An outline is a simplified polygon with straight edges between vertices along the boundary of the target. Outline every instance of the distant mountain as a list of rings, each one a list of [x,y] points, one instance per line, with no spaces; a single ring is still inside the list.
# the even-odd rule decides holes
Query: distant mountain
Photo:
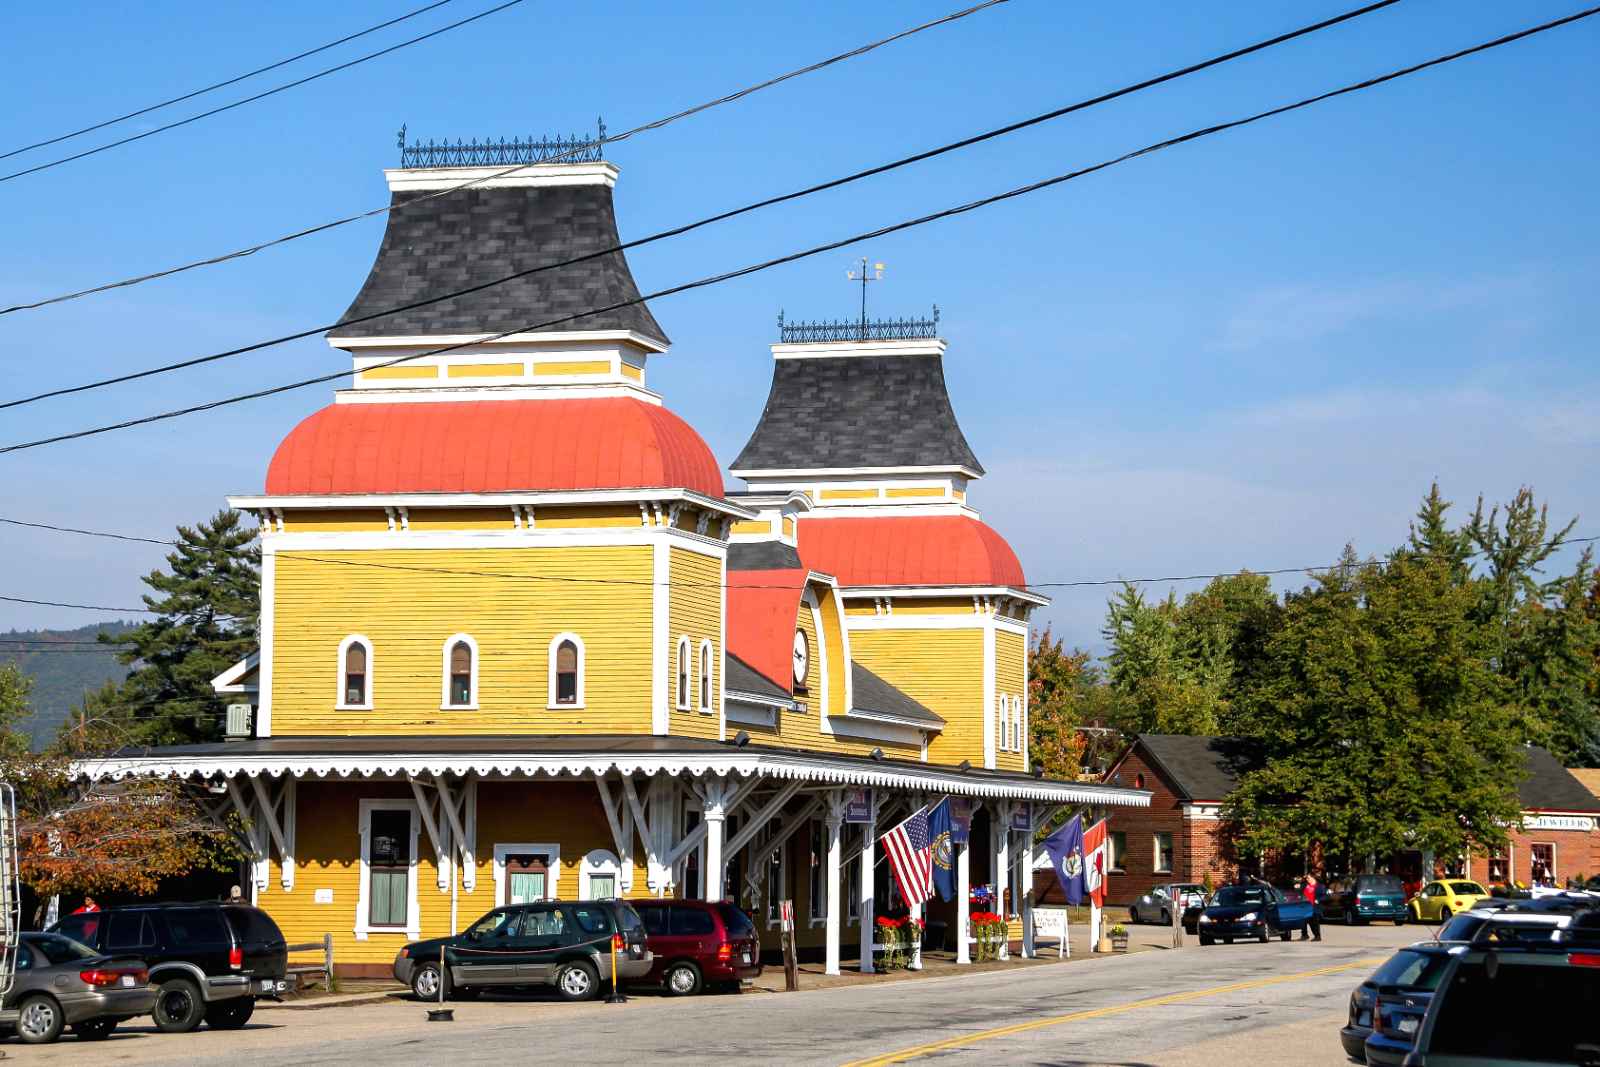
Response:
[[[50,740],[71,710],[81,705],[86,693],[99,689],[108,681],[120,681],[129,671],[116,660],[114,650],[88,644],[100,633],[115,635],[132,628],[133,624],[124,622],[105,622],[68,630],[12,630],[0,634],[0,664],[15,663],[35,680],[31,701],[34,711],[29,724],[35,748]]]

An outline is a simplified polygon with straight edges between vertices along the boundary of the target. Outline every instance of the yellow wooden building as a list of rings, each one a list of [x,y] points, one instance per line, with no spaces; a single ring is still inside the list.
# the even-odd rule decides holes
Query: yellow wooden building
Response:
[[[229,499],[261,521],[261,648],[214,683],[232,704],[227,741],[94,762],[92,775],[180,774],[247,819],[254,854],[249,890],[295,943],[333,934],[339,971],[382,975],[405,941],[459,930],[493,906],[526,899],[672,896],[739,899],[770,929],[782,898],[795,900],[801,943],[823,950],[830,971],[854,953],[870,968],[874,910],[897,905],[875,839],[920,804],[951,794],[975,811],[971,844],[954,850],[959,878],[992,884],[1010,912],[1025,913],[1033,827],[1059,806],[1146,806],[1147,792],[1049,780],[1032,770],[1028,752],[1028,618],[1045,599],[1029,590],[1018,558],[966,499],[982,468],[955,422],[936,323],[782,324],[767,405],[731,471],[746,487],[732,492],[706,443],[649,388],[649,364],[670,348],[619,252],[612,197],[618,171],[593,149],[583,162],[535,162],[514,171],[447,158],[385,172],[394,205],[371,273],[329,342],[353,359],[353,383],[291,430],[270,458],[263,491]],[[965,960],[967,893],[929,907]]]

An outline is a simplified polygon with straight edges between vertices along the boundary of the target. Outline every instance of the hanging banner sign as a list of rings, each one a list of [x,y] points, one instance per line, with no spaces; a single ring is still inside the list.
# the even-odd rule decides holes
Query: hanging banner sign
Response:
[[[972,820],[972,806],[969,798],[951,796],[950,801],[950,810],[952,823],[951,830],[951,840],[956,843],[966,844],[969,840]]]
[[[844,822],[852,824],[869,824],[873,823],[873,793],[871,789],[847,789],[845,793],[845,805]]]
[[[1018,805],[1012,812],[1010,829],[1014,831],[1031,832],[1033,828],[1032,802],[1027,802]]]

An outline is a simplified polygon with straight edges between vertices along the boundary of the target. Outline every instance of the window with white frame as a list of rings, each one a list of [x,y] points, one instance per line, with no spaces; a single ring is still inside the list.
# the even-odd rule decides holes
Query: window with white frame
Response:
[[[1001,708],[1005,741],[1003,748],[1007,751],[1016,751],[1015,727],[1012,712],[1012,698],[1008,695],[1001,698]]]
[[[1025,704],[1024,700],[1021,696],[1012,698],[1012,710],[1015,722],[1014,730],[1015,740],[1015,751],[1022,754],[1026,749],[1026,737]]]
[[[457,634],[446,640],[443,649],[443,708],[475,708],[477,704],[478,659],[477,647],[473,638],[464,634]]]
[[[699,710],[703,712],[710,712],[712,708],[712,643],[708,640],[703,640],[700,646],[699,655]]]
[[[766,889],[764,893],[767,920],[769,924],[779,922],[781,918],[781,901],[792,897],[787,884],[787,843],[771,849],[767,852]]]
[[[828,835],[825,823],[820,820],[813,820],[810,825],[809,842],[809,870],[808,875],[809,917],[815,921],[827,918],[826,874]]]
[[[337,691],[336,706],[341,709],[371,709],[371,643],[362,635],[350,635],[341,642],[338,651],[339,687]]]
[[[580,871],[580,900],[604,900],[615,899],[619,894],[621,868],[617,856],[608,850],[598,849],[588,853],[583,859]]]
[[[362,800],[360,804],[361,866],[355,931],[359,939],[373,933],[393,932],[416,936],[419,926],[417,898],[417,839],[419,819],[415,802],[400,800]]]
[[[677,670],[676,707],[683,710],[690,709],[690,645],[688,636],[680,636],[677,647]]]
[[[1155,873],[1171,873],[1173,869],[1174,852],[1173,847],[1173,835],[1169,832],[1158,832],[1153,835],[1153,856]]]
[[[585,649],[581,638],[572,633],[560,633],[552,639],[548,652],[549,672],[547,705],[551,708],[583,707],[585,702]]]

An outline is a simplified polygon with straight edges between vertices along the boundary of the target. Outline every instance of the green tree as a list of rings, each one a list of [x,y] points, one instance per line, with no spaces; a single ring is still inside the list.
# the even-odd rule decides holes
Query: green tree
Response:
[[[28,750],[29,737],[26,728],[26,720],[33,714],[29,700],[34,680],[14,664],[0,665],[0,758],[17,758]]]
[[[1084,771],[1100,771],[1118,744],[1109,724],[1113,717],[1115,696],[1106,684],[1101,669],[1093,663],[1091,654],[1080,649],[1067,650],[1048,628],[1038,637],[1029,655],[1029,755],[1032,760],[1043,765],[1048,776],[1071,780]]]
[[[175,744],[219,738],[224,704],[211,689],[211,679],[255,649],[257,638],[260,551],[255,530],[244,525],[239,512],[223,511],[195,527],[180,526],[175,550],[167,556],[168,571],[154,571],[143,579],[154,592],[142,598],[156,618],[115,636],[121,661],[131,666],[130,674],[113,692],[92,697],[95,713],[120,717],[144,743]]]
[[[1449,558],[1422,548],[1399,552],[1387,563],[1345,564],[1317,577],[1314,586],[1286,598],[1281,626],[1268,642],[1261,681],[1248,698],[1237,720],[1257,748],[1259,769],[1245,773],[1223,813],[1241,827],[1241,850],[1250,855],[1283,849],[1307,856],[1361,857],[1406,848],[1430,849],[1442,856],[1499,845],[1520,811],[1516,791],[1521,736],[1514,718],[1506,714],[1509,684],[1491,668],[1491,637],[1471,619],[1480,590],[1460,580]]]

